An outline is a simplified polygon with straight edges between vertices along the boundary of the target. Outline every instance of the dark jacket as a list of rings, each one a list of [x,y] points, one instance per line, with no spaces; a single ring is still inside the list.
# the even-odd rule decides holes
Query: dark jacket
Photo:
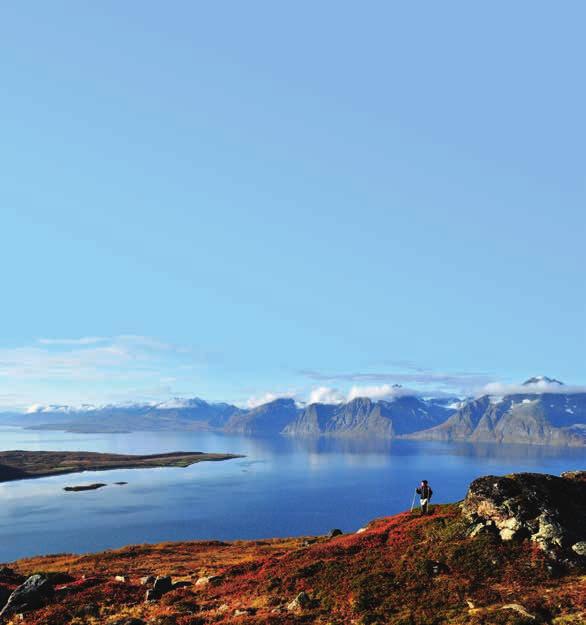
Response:
[[[419,494],[422,499],[431,499],[433,492],[430,486],[428,485],[421,485],[423,486],[417,488],[416,490],[417,494]]]

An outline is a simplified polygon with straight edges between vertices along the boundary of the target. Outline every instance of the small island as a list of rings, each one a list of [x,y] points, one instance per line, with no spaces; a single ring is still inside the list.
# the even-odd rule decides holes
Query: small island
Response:
[[[116,469],[150,468],[161,467],[186,467],[198,462],[209,461],[218,461],[238,458],[244,456],[233,454],[195,452],[174,452],[146,455],[119,454],[77,451],[34,451],[12,450],[0,452],[0,482],[28,479],[89,471],[100,471]]]
[[[67,486],[62,489],[68,492],[80,492],[85,491],[96,490],[104,487],[107,485],[104,483],[95,483],[91,484],[85,485]]]

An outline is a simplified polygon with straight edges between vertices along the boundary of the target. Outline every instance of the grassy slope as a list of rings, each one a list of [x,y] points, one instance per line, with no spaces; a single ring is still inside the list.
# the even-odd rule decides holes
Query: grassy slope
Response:
[[[89,624],[108,624],[124,616],[133,616],[155,625],[201,625],[211,623],[273,624],[312,623],[336,625],[358,624],[431,625],[520,625],[542,621],[562,625],[586,623],[586,579],[582,570],[556,577],[549,572],[544,556],[530,543],[503,543],[490,536],[467,538],[458,505],[436,506],[433,516],[425,518],[405,513],[372,522],[365,532],[330,539],[320,538],[307,547],[301,538],[294,539],[227,543],[215,542],[172,543],[126,547],[120,550],[85,556],[51,556],[20,561],[14,567],[25,575],[37,571],[67,571],[75,579],[62,594],[58,603],[27,615],[24,622],[36,625]],[[138,579],[146,574],[171,574],[175,580],[189,580],[189,586],[166,594],[159,603],[144,603],[145,588]],[[302,612],[292,613],[284,607],[301,591],[307,591],[314,603]],[[195,587],[193,582],[201,575],[222,574],[221,583]],[[528,618],[506,604],[520,604],[539,620]],[[125,582],[115,582],[116,574],[128,576]],[[237,616],[233,612],[246,609],[251,613]]]

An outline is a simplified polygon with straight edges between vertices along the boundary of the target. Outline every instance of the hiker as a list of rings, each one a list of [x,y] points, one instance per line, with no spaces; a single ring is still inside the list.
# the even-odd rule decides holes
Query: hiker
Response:
[[[422,480],[420,486],[416,489],[416,493],[420,496],[421,514],[423,515],[428,514],[428,510],[429,502],[433,494],[431,487],[429,485],[427,480]]]

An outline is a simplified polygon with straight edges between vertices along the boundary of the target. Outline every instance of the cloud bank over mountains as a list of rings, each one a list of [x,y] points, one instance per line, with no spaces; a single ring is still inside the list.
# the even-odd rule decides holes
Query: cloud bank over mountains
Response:
[[[75,338],[40,338],[29,345],[0,348],[0,408],[22,408],[38,403],[75,403],[125,401],[139,396],[146,400],[169,395],[177,374],[191,372],[202,364],[204,357],[194,350],[142,335],[125,334],[110,337],[90,336]]]
[[[500,381],[493,375],[476,372],[443,372],[424,368],[408,361],[386,363],[390,370],[327,371],[315,369],[293,369],[289,374],[291,381],[271,386],[271,380],[240,383],[238,370],[229,373],[213,370],[203,353],[195,349],[144,335],[124,334],[111,336],[88,335],[80,337],[41,337],[30,345],[0,348],[0,410],[15,409],[36,411],[45,406],[70,406],[105,405],[128,402],[143,402],[154,405],[174,397],[216,397],[244,408],[254,408],[280,398],[292,398],[299,404],[340,404],[362,397],[378,400],[391,400],[401,397],[478,397],[484,395],[498,396],[516,394],[586,392],[586,387],[566,385],[544,376],[532,378],[523,384],[512,384]]]
[[[534,382],[519,384],[510,384],[499,382],[490,383],[486,385],[475,394],[478,396],[486,395],[495,396],[502,396],[518,394],[563,394],[586,393],[586,385],[568,385],[555,381],[549,381],[546,379],[540,379],[536,378]]]

